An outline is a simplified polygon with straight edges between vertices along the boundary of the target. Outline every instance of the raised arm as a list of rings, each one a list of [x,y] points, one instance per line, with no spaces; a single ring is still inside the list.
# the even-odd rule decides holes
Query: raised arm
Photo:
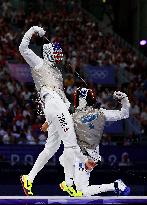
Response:
[[[118,92],[114,92],[114,95],[113,96],[118,99],[121,100],[122,107],[121,110],[107,110],[102,108],[100,109],[104,114],[106,118],[106,121],[117,121],[123,119],[125,119],[129,117],[129,112],[130,104],[128,98],[126,94],[119,91]]]
[[[37,34],[41,37],[45,34],[45,30],[44,32],[43,28],[36,26],[34,26],[30,28],[25,34],[23,38],[19,47],[19,50],[21,54],[26,61],[30,66],[30,67],[35,68],[37,66],[41,66],[43,63],[43,59],[38,56],[28,47],[33,34]]]

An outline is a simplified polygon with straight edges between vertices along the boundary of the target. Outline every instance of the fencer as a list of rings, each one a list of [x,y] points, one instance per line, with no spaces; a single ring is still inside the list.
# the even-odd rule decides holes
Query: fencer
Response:
[[[51,43],[43,45],[43,58],[41,58],[34,53],[29,47],[30,41],[33,35],[39,35],[37,36],[42,37],[46,34],[43,28],[37,26],[33,26],[27,31],[22,39],[19,50],[25,61],[29,64],[37,92],[40,94],[40,97],[44,105],[44,111],[46,122],[50,125],[48,129],[48,137],[46,142],[45,147],[38,157],[32,169],[28,175],[21,175],[21,181],[24,191],[26,195],[33,195],[32,189],[32,185],[35,178],[38,173],[55,153],[58,149],[62,139],[64,146],[64,150],[66,154],[66,158],[64,158],[65,170],[65,180],[68,186],[73,186],[73,181],[70,177],[70,172],[69,172],[71,164],[67,163],[70,161],[73,161],[75,151],[77,148],[77,141],[74,129],[73,121],[71,116],[68,110],[70,105],[64,93],[63,86],[63,82],[62,73],[57,65],[63,58],[63,54],[62,49],[59,44]]]
[[[77,195],[73,192],[68,191],[68,186],[65,181],[60,184],[61,190],[68,192],[71,196],[90,196],[98,194],[102,192],[114,191],[117,194],[124,195],[128,195],[130,192],[130,188],[125,185],[121,179],[117,180],[114,182],[109,184],[95,185],[89,185],[89,180],[91,171],[93,170],[97,163],[97,162],[101,160],[101,157],[99,153],[99,146],[102,136],[106,120],[107,121],[117,121],[123,119],[129,118],[129,112],[130,104],[128,98],[126,94],[119,91],[115,91],[113,95],[114,98],[120,101],[122,105],[121,110],[107,110],[103,108],[99,109],[95,108],[95,98],[92,90],[84,88],[78,90],[76,95],[76,99],[78,99],[78,106],[73,116],[75,128],[78,144],[82,150],[77,153],[71,172],[74,180],[75,186],[76,184]],[[60,158],[60,163],[64,168],[64,158],[66,158],[66,154],[64,151],[63,154]]]

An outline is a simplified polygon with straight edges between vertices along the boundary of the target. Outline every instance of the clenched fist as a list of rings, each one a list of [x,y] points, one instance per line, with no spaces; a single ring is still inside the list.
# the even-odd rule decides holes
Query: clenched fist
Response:
[[[34,26],[33,25],[33,29],[35,33],[36,33],[41,37],[45,35],[45,33],[46,33],[42,27]]]
[[[127,97],[128,96],[124,93],[120,91],[115,91],[113,95],[114,100],[115,99],[122,100],[122,99]]]

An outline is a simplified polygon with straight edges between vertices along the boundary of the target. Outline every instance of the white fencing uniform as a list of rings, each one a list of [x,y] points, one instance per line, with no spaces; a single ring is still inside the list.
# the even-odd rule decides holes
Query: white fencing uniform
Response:
[[[77,157],[75,159],[75,164],[73,164],[73,170],[71,171],[74,178],[74,182],[76,186],[77,190],[82,191],[84,195],[85,196],[89,196],[101,193],[102,192],[113,191],[115,190],[114,183],[98,185],[95,185],[89,186],[89,182],[90,172],[85,169],[85,162],[87,159],[91,159],[96,162],[97,162],[102,159],[101,158],[99,154],[99,145],[104,127],[106,121],[117,121],[123,119],[125,119],[129,117],[129,109],[130,105],[129,101],[127,97],[121,100],[122,107],[121,110],[117,110],[95,109],[91,108],[93,107],[83,106],[85,107],[80,106],[75,110],[77,111],[73,114],[73,118],[77,137],[78,143],[80,147],[82,152],[77,153]],[[64,166],[63,161],[61,156],[60,161],[63,166]],[[83,105],[85,105],[86,104],[83,98]]]
[[[26,61],[30,66],[35,86],[40,95],[41,99],[44,103],[44,112],[46,120],[49,125],[48,134],[48,138],[44,150],[40,154],[37,159],[31,171],[28,176],[28,179],[32,182],[37,174],[44,166],[47,162],[55,153],[58,149],[62,140],[64,144],[65,152],[67,153],[67,157],[65,160],[65,164],[68,164],[65,167],[67,174],[70,167],[67,162],[72,160],[70,155],[74,157],[74,153],[77,146],[77,141],[74,129],[73,122],[72,118],[68,110],[70,104],[65,95],[63,89],[63,80],[62,75],[59,69],[55,65],[54,60],[52,56],[52,44],[44,44],[43,49],[44,60],[35,54],[32,50],[28,48],[31,38],[34,33],[38,33],[40,37],[45,34],[44,30],[40,27],[36,26],[33,26],[26,32],[19,47],[19,51]],[[65,178],[68,185],[72,185],[73,182],[65,174]]]

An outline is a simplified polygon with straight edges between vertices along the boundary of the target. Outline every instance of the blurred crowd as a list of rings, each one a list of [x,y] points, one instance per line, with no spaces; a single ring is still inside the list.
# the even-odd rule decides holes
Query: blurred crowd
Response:
[[[117,90],[123,91],[128,94],[131,105],[130,114],[131,112],[132,125],[135,121],[140,128],[140,132],[136,132],[135,128],[128,132],[126,136],[121,137],[117,139],[110,135],[104,134],[102,141],[102,145],[116,144],[119,142],[120,144],[129,145],[133,143],[138,143],[141,135],[147,136],[147,79],[146,62],[139,58],[135,52],[132,49],[125,47],[111,34],[106,34],[101,31],[97,22],[94,22],[81,8],[79,4],[76,0],[67,1],[67,0],[54,0],[55,8],[45,7],[47,1],[36,1],[39,9],[36,11],[32,2],[28,3],[29,6],[26,10],[24,5],[20,3],[19,9],[14,9],[13,5],[8,1],[0,1],[0,10],[2,11],[0,15],[0,41],[0,144],[7,144],[11,143],[22,144],[45,144],[46,134],[40,132],[40,128],[43,121],[44,120],[42,116],[37,115],[36,109],[36,105],[33,94],[34,92],[33,87],[21,83],[10,77],[7,62],[11,63],[25,63],[18,50],[19,44],[25,31],[34,25],[43,26],[47,33],[46,35],[51,39],[60,42],[63,48],[64,54],[64,64],[69,64],[73,68],[71,73],[68,68],[64,80],[65,91],[67,96],[72,103],[73,101],[73,93],[80,84],[79,80],[73,76],[73,71],[77,70],[84,78],[83,67],[86,64],[90,64],[94,66],[110,65],[114,65],[117,78],[117,86],[112,87],[102,86],[89,82],[89,87],[93,89],[99,103],[104,107],[109,109],[111,104],[110,97],[116,89]],[[73,111],[73,106],[71,110]]]

